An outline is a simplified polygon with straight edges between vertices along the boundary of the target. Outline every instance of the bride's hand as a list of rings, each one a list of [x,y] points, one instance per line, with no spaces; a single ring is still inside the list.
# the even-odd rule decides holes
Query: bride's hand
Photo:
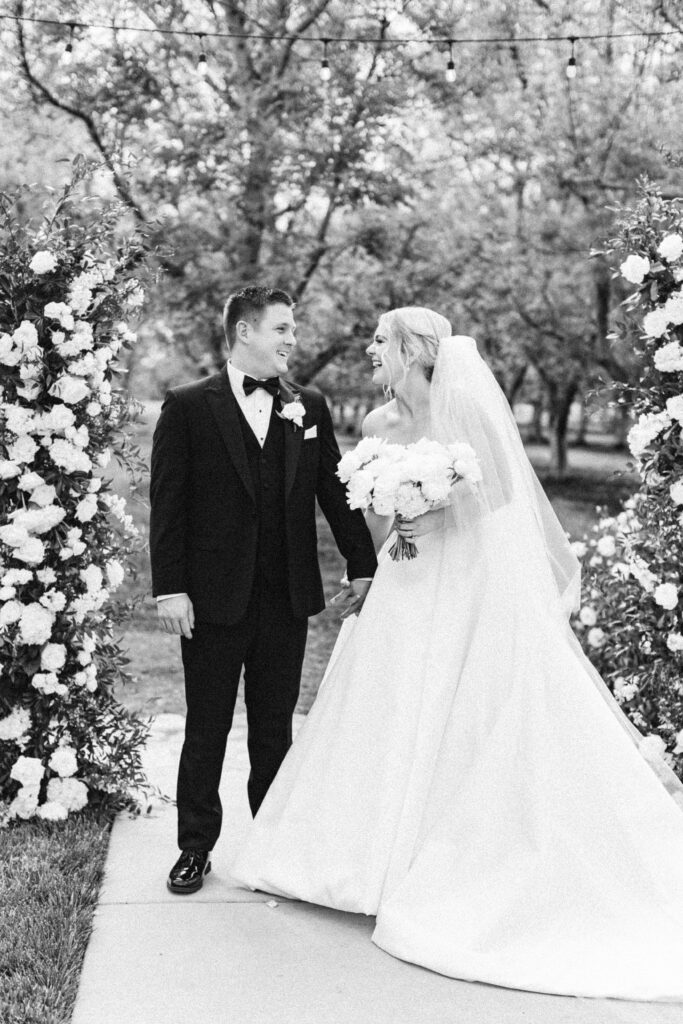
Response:
[[[394,521],[394,528],[401,537],[407,540],[412,540],[444,527],[445,519],[445,511],[443,507],[429,511],[410,520],[397,517]]]

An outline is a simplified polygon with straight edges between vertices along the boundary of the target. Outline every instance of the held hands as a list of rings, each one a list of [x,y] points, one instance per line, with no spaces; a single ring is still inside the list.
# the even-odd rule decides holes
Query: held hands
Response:
[[[158,602],[158,618],[163,628],[167,633],[176,634],[181,634],[188,639],[192,639],[192,630],[194,626],[194,613],[192,603],[188,595],[182,594]]]
[[[394,520],[393,527],[400,536],[407,540],[413,540],[445,526],[445,511],[443,507],[428,511],[410,520],[398,517]]]
[[[371,580],[355,579],[348,582],[345,576],[341,582],[343,589],[330,600],[330,605],[343,601],[345,605],[344,609],[341,614],[341,619],[345,619],[351,615],[359,613],[363,605],[371,584]]]

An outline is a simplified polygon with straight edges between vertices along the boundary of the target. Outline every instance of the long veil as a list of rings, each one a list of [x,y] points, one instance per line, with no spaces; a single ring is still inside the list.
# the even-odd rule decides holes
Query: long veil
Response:
[[[474,338],[463,336],[441,337],[430,392],[432,438],[444,443],[463,442],[470,444],[478,456],[483,478],[475,494],[463,482],[455,486],[448,516],[449,525],[460,532],[476,530],[482,549],[504,567],[499,575],[521,600],[533,595],[533,608],[567,620],[572,611],[579,608],[581,579],[580,564],[527,456],[510,406],[487,364],[479,354]],[[567,621],[567,640],[617,720],[637,747],[642,741],[641,734],[621,709],[603,680],[585,654]],[[677,802],[683,801],[683,785],[662,758],[647,756],[648,762]]]

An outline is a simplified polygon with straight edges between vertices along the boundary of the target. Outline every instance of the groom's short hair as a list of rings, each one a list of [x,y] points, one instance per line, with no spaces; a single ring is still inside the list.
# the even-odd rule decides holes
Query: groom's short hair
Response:
[[[282,304],[292,307],[296,304],[285,290],[253,285],[245,287],[229,296],[225,304],[223,312],[223,324],[226,340],[230,348],[236,339],[236,326],[239,321],[244,320],[257,325],[269,305]]]

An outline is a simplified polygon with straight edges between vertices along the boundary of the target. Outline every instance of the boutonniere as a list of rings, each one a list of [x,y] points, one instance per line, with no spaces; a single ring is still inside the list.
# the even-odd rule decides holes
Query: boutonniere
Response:
[[[291,390],[287,383],[281,380],[279,393],[280,405],[280,410],[277,414],[283,419],[292,423],[294,429],[303,427],[303,420],[306,410],[296,391]]]
[[[301,402],[295,399],[282,405],[279,415],[284,419],[291,422],[295,428],[303,426],[303,420],[305,413],[305,407]]]

